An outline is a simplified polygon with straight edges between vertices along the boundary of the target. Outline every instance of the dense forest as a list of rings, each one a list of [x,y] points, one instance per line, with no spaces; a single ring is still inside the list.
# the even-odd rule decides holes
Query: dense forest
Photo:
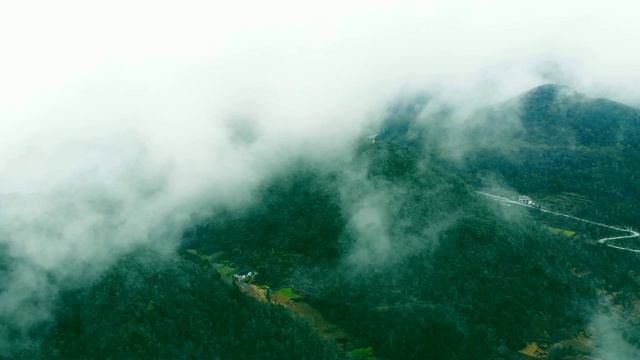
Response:
[[[613,335],[629,347],[618,358],[633,358],[640,348],[640,254],[617,250],[594,241],[612,231],[493,200],[476,192],[490,174],[500,177],[508,186],[541,199],[556,199],[555,208],[615,224],[637,226],[638,176],[638,111],[603,99],[592,100],[554,86],[544,86],[478,115],[500,120],[515,103],[522,111],[522,128],[509,123],[504,132],[514,136],[504,148],[481,147],[454,160],[443,153],[445,143],[431,143],[429,139],[445,138],[427,132],[447,131],[421,119],[421,110],[429,101],[427,96],[391,108],[378,140],[358,142],[350,156],[327,163],[302,157],[272,176],[253,192],[254,201],[244,207],[212,206],[210,217],[198,220],[184,232],[180,246],[169,255],[141,249],[129,253],[87,287],[65,291],[56,301],[55,320],[40,327],[41,345],[18,350],[14,358],[73,359],[527,359],[535,358],[574,359],[589,355],[615,357],[607,345]],[[314,321],[292,310],[296,303],[311,309],[342,336],[325,336]],[[299,294],[284,307],[271,301],[271,290],[283,288]],[[225,269],[254,268],[259,275],[249,280],[235,280]],[[266,292],[268,301],[259,301],[246,291],[249,283]],[[443,119],[451,112],[445,107],[431,115]],[[558,198],[569,192],[573,197],[560,204]],[[537,344],[536,355],[522,350]]]
[[[511,214],[501,214],[504,206],[491,203],[475,194],[458,179],[446,173],[433,164],[426,166],[419,165],[419,152],[383,141],[366,147],[354,162],[366,168],[366,182],[378,190],[390,185],[403,186],[402,190],[386,188],[385,192],[396,191],[388,232],[394,234],[392,251],[398,256],[355,266],[343,260],[357,242],[352,231],[332,231],[348,221],[340,217],[328,222],[331,216],[324,211],[339,215],[338,174],[310,175],[307,170],[300,173],[294,172],[273,182],[281,191],[276,193],[270,185],[264,191],[272,204],[281,204],[285,198],[290,209],[285,212],[252,210],[240,217],[228,216],[227,220],[201,227],[187,246],[203,247],[208,251],[233,251],[233,247],[250,249],[271,248],[283,254],[298,253],[301,260],[290,266],[277,261],[278,256],[253,257],[267,277],[277,272],[279,281],[296,283],[308,302],[349,333],[356,334],[362,346],[374,344],[377,356],[384,358],[508,358],[530,339],[546,338],[551,341],[573,336],[589,322],[584,313],[586,307],[597,305],[596,285],[607,291],[615,292],[626,284],[628,269],[636,267],[637,255],[627,254],[585,241],[577,241],[543,230],[544,215],[524,214],[513,208]],[[269,229],[285,229],[294,221],[286,217],[292,212],[296,218],[309,219],[295,238],[293,234],[273,233]],[[323,206],[309,208],[304,200],[310,197]],[[209,238],[228,237],[229,241],[209,242]],[[250,256],[234,261],[252,262]],[[588,277],[575,276],[585,272],[595,275]],[[444,220],[448,224],[435,231]],[[280,237],[292,240],[280,243]],[[257,237],[266,243],[256,244]],[[583,228],[585,232],[598,230]],[[320,254],[338,254],[324,257]],[[414,243],[406,239],[419,239]]]
[[[497,181],[543,201],[547,196],[552,203],[558,195],[569,193],[581,195],[590,201],[572,202],[562,209],[577,215],[628,226],[640,227],[640,181],[640,170],[637,166],[640,161],[640,111],[626,105],[602,98],[590,98],[564,86],[556,85],[543,85],[515,98],[476,112],[469,116],[473,127],[451,128],[444,125],[451,121],[451,110],[444,104],[439,111],[422,112],[429,103],[429,97],[420,96],[410,101],[400,102],[390,109],[389,115],[383,124],[379,138],[411,146],[442,160],[441,164],[476,187],[486,186],[487,180]],[[451,144],[446,141],[455,137],[455,146],[464,146],[465,150],[453,161],[449,155]]]
[[[267,307],[249,298],[236,287],[220,280],[220,276],[211,266],[196,259],[166,258],[153,253],[139,252],[130,255],[118,262],[91,287],[67,293],[61,300],[60,315],[54,328],[50,330],[42,352],[44,358],[67,358],[90,359],[115,358],[194,359],[259,359],[270,358],[293,359],[337,359],[334,347],[317,337],[309,325],[289,315],[280,307]]]

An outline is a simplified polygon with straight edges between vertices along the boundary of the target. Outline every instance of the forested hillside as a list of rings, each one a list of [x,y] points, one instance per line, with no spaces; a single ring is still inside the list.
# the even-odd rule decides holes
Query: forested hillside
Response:
[[[477,195],[457,178],[445,172],[436,164],[421,162],[419,152],[390,143],[378,142],[361,148],[348,170],[314,171],[308,166],[300,166],[277,178],[260,192],[266,201],[239,213],[228,213],[196,229],[184,248],[194,247],[203,252],[223,252],[234,262],[257,267],[266,281],[273,287],[293,284],[309,303],[355,338],[355,346],[373,346],[377,357],[393,359],[510,358],[534,338],[556,343],[577,336],[589,324],[591,312],[584,310],[598,305],[597,290],[614,292],[626,285],[628,268],[636,268],[637,255],[624,254],[583,240],[572,240],[545,230],[535,216],[492,203]],[[393,194],[392,199],[376,199],[374,205],[384,206],[386,227],[372,220],[367,224],[375,229],[362,235],[350,215],[351,197],[339,192],[352,175],[361,171],[366,175],[359,177],[359,195],[365,198],[382,194]],[[385,254],[377,250],[384,246]]]
[[[603,222],[634,214],[635,175],[637,113],[618,104],[571,95],[564,101],[558,87],[546,85],[523,96],[522,129],[509,125],[517,148],[480,148],[456,162],[424,143],[429,124],[417,123],[422,99],[384,125],[389,127],[376,142],[360,142],[348,157],[323,162],[303,157],[289,164],[254,190],[252,202],[243,207],[212,206],[209,218],[199,220],[185,232],[175,255],[142,250],[129,253],[87,288],[65,292],[56,302],[56,321],[42,329],[44,340],[40,347],[22,351],[21,358],[100,359],[104,358],[213,359],[389,359],[576,359],[582,356],[616,356],[607,339],[622,339],[630,357],[640,345],[637,313],[640,309],[640,255],[612,249],[594,241],[602,234],[599,228],[556,219],[535,210],[497,202],[477,193],[474,189],[490,171],[499,174],[511,187],[540,197],[568,191],[591,197],[593,208],[576,210],[595,216],[605,214]],[[282,288],[301,296],[289,302],[303,304],[344,335],[339,338],[325,336],[308,317],[270,301],[271,290]],[[586,111],[596,121],[606,115],[614,128],[607,139],[590,137],[594,129],[579,124]],[[244,281],[251,281],[269,294],[263,303],[250,296]],[[232,280],[233,270],[254,268],[259,274],[250,280]],[[621,176],[629,172],[627,180],[604,175],[609,168]],[[596,170],[585,173],[574,161]],[[604,104],[605,113],[587,109]],[[446,108],[436,116],[448,116]]]
[[[439,112],[421,113],[429,101],[422,97],[392,108],[379,138],[408,144],[429,153],[434,153],[441,158],[449,170],[457,173],[478,188],[489,179],[501,181],[505,185],[541,200],[548,196],[550,202],[555,202],[555,196],[565,193],[577,194],[591,200],[585,203],[565,203],[565,209],[575,214],[623,225],[640,227],[640,167],[640,111],[626,105],[602,98],[590,98],[567,87],[556,85],[543,85],[513,99],[473,113],[467,121],[474,126],[463,128],[447,127],[446,123],[452,121],[445,108]],[[455,160],[450,157],[453,136],[456,146],[465,148]]]
[[[235,286],[222,281],[219,274],[209,264],[194,257],[167,258],[154,253],[140,252],[132,254],[115,265],[94,284],[88,288],[68,293],[61,299],[57,323],[50,331],[39,355],[45,359],[120,359],[124,358],[181,359],[333,359],[338,357],[334,346],[320,339],[308,324],[290,315],[281,307],[264,305],[253,300]],[[23,358],[32,358],[33,354],[26,354]]]

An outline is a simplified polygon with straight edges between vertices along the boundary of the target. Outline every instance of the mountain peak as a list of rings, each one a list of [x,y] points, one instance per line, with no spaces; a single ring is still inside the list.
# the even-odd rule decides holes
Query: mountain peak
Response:
[[[550,104],[562,98],[585,97],[574,89],[568,86],[559,84],[542,84],[544,85],[537,86],[521,95],[520,98],[528,102],[534,102]]]

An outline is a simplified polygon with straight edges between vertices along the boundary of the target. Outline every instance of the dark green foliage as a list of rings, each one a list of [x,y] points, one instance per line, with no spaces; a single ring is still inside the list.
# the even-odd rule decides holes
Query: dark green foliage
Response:
[[[391,115],[383,122],[382,127],[384,131],[378,135],[377,140],[384,141],[391,141],[404,146],[415,148],[420,148],[426,139],[424,129],[415,121],[429,101],[429,97],[425,95],[419,95],[404,101],[400,100],[390,106],[388,111]]]
[[[606,276],[598,286],[617,287],[622,283],[617,279],[630,264],[615,266],[616,260],[599,251],[599,247],[576,242],[562,241],[525,224],[506,224],[481,206],[474,210],[472,205],[464,217],[442,235],[438,246],[432,255],[417,255],[406,259],[399,267],[387,268],[360,276],[354,281],[348,279],[336,280],[336,288],[328,287],[324,296],[311,299],[312,303],[331,319],[351,333],[358,333],[363,344],[375,344],[376,353],[383,358],[396,359],[509,358],[510,354],[524,347],[527,340],[542,337],[543,331],[565,332],[570,328],[581,328],[589,321],[580,308],[595,299],[593,278],[577,278],[570,273],[573,267]]]
[[[379,142],[376,144],[361,148],[359,155],[359,160],[365,162],[364,166],[366,166],[368,178],[373,178],[380,177],[387,180],[393,180],[406,178],[416,174],[419,158],[417,153],[406,148],[389,142]]]
[[[615,220],[637,225],[640,195],[637,172],[639,135],[637,111],[609,101],[582,97],[558,86],[543,86],[522,97],[522,128],[510,127],[509,151],[494,151],[500,147],[480,146],[457,163],[438,152],[438,122],[414,123],[428,100],[422,97],[410,104],[399,104],[381,137],[410,147],[382,140],[359,147],[352,158],[331,166],[316,167],[309,161],[299,161],[258,188],[255,203],[242,210],[217,209],[216,215],[186,232],[180,256],[162,260],[151,254],[133,254],[117,264],[90,288],[66,294],[60,303],[58,319],[43,348],[43,358],[205,358],[236,359],[337,358],[334,345],[320,340],[315,332],[286,309],[260,304],[220,278],[208,261],[186,254],[188,248],[217,258],[258,270],[258,283],[292,288],[329,321],[350,335],[346,357],[390,359],[510,359],[531,340],[542,339],[551,343],[569,339],[590,325],[594,309],[602,305],[597,291],[617,294],[615,300],[628,305],[640,296],[640,256],[588,242],[589,237],[610,235],[607,230],[576,222],[552,223],[557,220],[535,210],[509,208],[476,194],[460,177],[477,185],[485,174],[496,173],[521,192],[543,196],[572,191],[591,201],[573,206],[571,214],[588,216],[603,222]],[[377,215],[383,216],[381,229],[364,234],[353,224],[354,209],[372,197]],[[389,250],[360,263],[352,255],[378,235],[382,231]],[[636,346],[640,340],[636,325],[620,328],[626,342]],[[568,237],[549,232],[543,223],[579,231],[583,237]],[[549,354],[552,359],[576,354],[575,349],[558,346]],[[483,110],[484,124],[505,116],[497,108]],[[475,140],[498,133],[479,127]],[[434,116],[447,117],[446,107]],[[633,307],[626,305],[625,312],[633,313]]]
[[[89,288],[66,294],[61,304],[57,323],[43,347],[43,358],[80,359],[262,359],[329,359],[336,358],[335,347],[319,339],[309,325],[293,317],[284,309],[260,303],[242,293],[235,287],[222,281],[210,266],[181,258],[163,259],[153,254],[138,253],[120,261],[97,282]]]
[[[592,200],[597,206],[584,206],[574,209],[574,214],[622,225],[639,226],[640,210],[640,169],[636,166],[640,160],[640,112],[624,105],[603,99],[591,99],[571,92],[565,88],[550,85],[537,88],[526,94],[521,101],[521,119],[526,131],[524,138],[525,144],[513,153],[507,154],[485,151],[468,153],[466,164],[456,170],[469,176],[481,176],[491,172],[498,173],[512,186],[524,193],[535,194],[540,197],[566,192],[584,195]]]
[[[605,147],[629,144],[628,135],[637,136],[640,115],[637,110],[619,103],[602,98],[592,99],[577,93],[568,88],[554,85],[543,85],[528,92],[520,98],[521,110],[521,120],[526,130],[527,137],[529,141],[557,146],[575,145],[593,147]]]
[[[424,106],[424,102],[418,101],[403,105],[413,110],[403,110],[397,106],[390,109],[389,118],[385,121],[379,138],[410,145],[427,152],[449,170],[456,173],[473,185],[481,185],[484,178],[497,176],[511,187],[537,198],[568,192],[583,195],[596,202],[597,206],[585,205],[572,209],[574,215],[597,219],[622,225],[640,227],[640,171],[637,165],[640,161],[640,111],[610,100],[589,98],[563,86],[542,85],[517,98],[492,107],[479,110],[470,117],[465,128],[447,127],[442,125],[451,121],[444,112],[433,114],[424,119],[418,119],[419,112],[414,108]],[[462,158],[451,161],[449,153],[453,150],[448,142],[453,138],[455,146],[461,148]]]
[[[376,360],[373,350],[371,347],[367,347],[369,348],[360,348],[349,352],[348,355],[349,359],[360,360]]]
[[[256,204],[244,210],[232,212],[223,209],[218,215],[188,233],[184,248],[196,247],[206,254],[223,250],[237,256],[237,260],[248,258],[241,253],[248,254],[273,250],[279,253],[292,253],[304,255],[306,260],[315,263],[335,258],[338,250],[336,242],[346,224],[341,215],[339,192],[331,174],[325,174],[301,164],[301,171],[289,172],[275,178],[259,189],[256,195],[259,200]],[[287,274],[270,274],[282,278]],[[264,264],[246,264],[256,267],[265,265]],[[258,268],[258,272],[265,273]]]
[[[264,244],[279,251],[296,251],[303,255],[292,262],[264,268],[274,281],[294,282],[309,303],[320,311],[330,321],[356,337],[356,345],[373,344],[378,357],[389,359],[426,359],[506,358],[526,345],[526,340],[543,336],[544,330],[559,334],[558,339],[572,335],[570,329],[580,329],[590,320],[582,314],[582,307],[595,301],[594,285],[610,291],[622,284],[620,277],[631,263],[619,259],[605,247],[562,238],[549,232],[526,216],[510,221],[501,218],[496,204],[471,192],[457,177],[442,170],[437,164],[424,161],[420,152],[388,142],[378,142],[360,148],[348,171],[355,172],[364,171],[366,176],[360,186],[392,197],[385,210],[389,220],[388,232],[394,257],[365,267],[344,263],[351,251],[360,241],[350,229],[339,193],[339,187],[345,175],[338,170],[326,175],[310,172],[305,166],[266,186],[267,203],[245,212],[225,215],[226,222],[214,219],[206,225],[213,237],[202,231],[188,246],[210,247],[210,251],[227,250],[233,246],[258,251]],[[277,234],[305,234],[309,229],[320,228],[316,218],[334,225],[325,245],[338,251],[321,263],[309,258],[318,244],[311,241],[293,245],[284,239],[281,243]],[[291,228],[273,233],[261,230],[267,223]],[[304,213],[309,205],[299,195],[316,200],[312,217]],[[571,270],[592,271],[594,277],[576,279]],[[235,254],[235,261],[248,262],[252,259],[251,253]],[[248,234],[241,226],[228,224],[242,224],[253,231],[249,237],[237,237],[236,232]],[[443,222],[447,224],[442,231],[429,232],[430,227]],[[307,223],[292,220],[298,213]],[[216,238],[235,239],[227,245]]]

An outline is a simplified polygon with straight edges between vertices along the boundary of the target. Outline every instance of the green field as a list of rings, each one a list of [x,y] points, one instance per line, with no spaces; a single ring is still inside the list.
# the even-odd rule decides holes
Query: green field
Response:
[[[301,298],[301,296],[297,294],[294,293],[291,288],[283,288],[279,290],[275,293],[284,296],[290,299],[294,299]]]
[[[228,265],[223,263],[224,264],[216,264],[215,267],[217,271],[221,276],[226,277],[230,277],[235,273],[237,269]]]
[[[574,231],[568,230],[560,228],[548,227],[547,227],[549,231],[550,231],[556,234],[564,234],[565,236],[569,236],[569,237],[574,235],[577,233]]]

